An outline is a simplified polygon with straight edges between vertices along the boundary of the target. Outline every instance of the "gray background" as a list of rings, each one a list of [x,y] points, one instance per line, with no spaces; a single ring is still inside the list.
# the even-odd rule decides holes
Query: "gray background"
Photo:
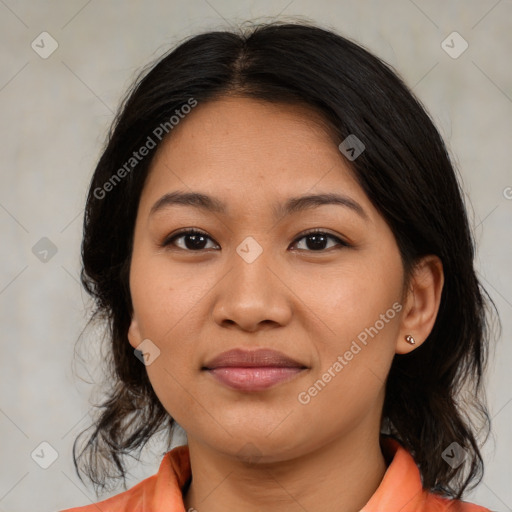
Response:
[[[81,485],[74,472],[70,451],[75,434],[88,425],[92,382],[99,380],[99,331],[92,329],[85,337],[87,368],[73,358],[75,343],[87,320],[90,305],[78,282],[82,216],[87,185],[118,103],[139,69],[188,35],[256,18],[263,21],[301,16],[352,37],[392,64],[428,108],[445,139],[462,176],[478,247],[477,267],[497,306],[504,326],[489,367],[488,390],[495,437],[485,445],[486,475],[481,485],[465,498],[501,512],[512,510],[511,464],[512,384],[509,367],[512,360],[512,286],[510,228],[512,221],[512,183],[509,152],[512,121],[512,74],[510,69],[512,5],[510,0],[453,1],[399,0],[385,1],[312,0],[205,0],[132,2],[89,0],[56,1],[0,0],[0,133],[1,161],[0,222],[2,244],[0,280],[1,364],[0,385],[0,511],[52,511],[97,501],[91,490]],[[133,471],[130,485],[157,471],[162,448],[155,442],[145,454],[144,464]],[[470,44],[457,59],[447,54],[440,43],[455,30]],[[45,60],[31,48],[32,41],[41,46],[42,31],[48,31],[58,44],[57,50]],[[46,470],[31,459],[49,462],[51,450],[37,447],[45,440],[58,452],[58,459]],[[460,41],[454,40],[452,53],[461,49]]]

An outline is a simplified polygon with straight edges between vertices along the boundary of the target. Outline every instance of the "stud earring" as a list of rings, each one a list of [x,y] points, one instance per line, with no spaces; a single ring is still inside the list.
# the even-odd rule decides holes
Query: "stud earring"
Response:
[[[415,343],[415,341],[413,337],[414,336],[409,335],[406,335],[405,338],[406,341],[412,345],[416,344]]]

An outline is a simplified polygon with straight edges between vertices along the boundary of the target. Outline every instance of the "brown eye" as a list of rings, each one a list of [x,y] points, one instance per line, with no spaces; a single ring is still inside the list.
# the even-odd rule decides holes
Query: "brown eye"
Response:
[[[304,244],[306,248],[299,248],[299,250],[307,250],[315,252],[323,251],[327,249],[331,249],[333,245],[327,247],[328,241],[331,240],[335,241],[334,247],[341,246],[348,247],[349,244],[337,237],[328,233],[324,232],[320,230],[315,230],[304,234],[294,242],[294,245],[298,243],[298,241],[305,239],[306,240],[305,244]]]
[[[206,247],[208,240],[212,240],[206,233],[196,230],[189,230],[185,231],[182,231],[164,240],[161,247],[167,247],[171,245],[174,245],[181,249],[194,252],[195,251],[199,251],[211,248],[212,247]],[[175,243],[180,239],[180,243]]]

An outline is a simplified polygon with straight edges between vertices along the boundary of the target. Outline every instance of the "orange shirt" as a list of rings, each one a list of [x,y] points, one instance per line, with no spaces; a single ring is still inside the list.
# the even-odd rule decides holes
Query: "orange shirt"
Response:
[[[390,437],[383,436],[380,441],[385,457],[391,461],[378,488],[360,512],[492,512],[487,508],[462,501],[448,499],[422,489],[419,469],[411,455],[397,441]],[[182,496],[182,489],[190,478],[191,474],[188,446],[179,446],[166,453],[156,474],[144,480],[130,489],[103,501],[90,505],[64,510],[60,512],[186,512]]]

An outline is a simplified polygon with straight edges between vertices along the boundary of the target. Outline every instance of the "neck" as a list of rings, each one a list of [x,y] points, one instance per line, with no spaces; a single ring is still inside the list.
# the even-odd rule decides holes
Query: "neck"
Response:
[[[274,463],[250,464],[220,454],[202,444],[189,439],[189,450],[193,479],[184,500],[186,510],[192,509],[201,512],[222,512],[240,510],[247,512],[259,512],[267,509],[276,512],[294,512],[308,510],[321,510],[325,512],[357,512],[367,503],[381,482],[387,467],[380,448],[378,435],[362,436],[360,430],[340,439],[336,439],[318,449],[294,459]]]

